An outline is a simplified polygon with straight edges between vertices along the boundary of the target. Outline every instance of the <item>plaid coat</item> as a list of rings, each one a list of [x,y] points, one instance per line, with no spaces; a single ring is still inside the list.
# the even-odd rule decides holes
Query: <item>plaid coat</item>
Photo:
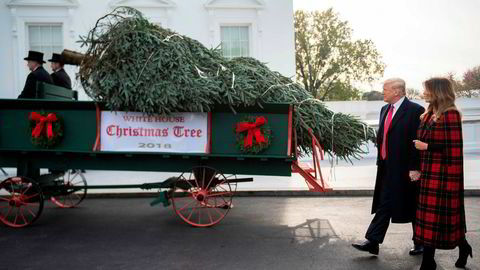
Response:
[[[435,122],[432,113],[427,114],[421,122],[417,134],[419,140],[425,142],[429,145],[427,151],[420,151],[421,173],[419,194],[414,232],[414,240],[427,246],[442,249],[452,249],[459,245],[465,237],[466,228],[464,204],[463,146],[461,119],[460,113],[456,110],[448,110]]]

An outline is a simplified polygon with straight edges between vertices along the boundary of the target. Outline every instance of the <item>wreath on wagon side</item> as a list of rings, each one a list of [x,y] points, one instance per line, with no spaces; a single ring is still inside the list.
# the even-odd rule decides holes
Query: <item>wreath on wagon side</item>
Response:
[[[263,116],[257,117],[251,116],[247,116],[243,121],[236,123],[234,130],[236,134],[236,144],[238,149],[242,152],[250,154],[257,154],[263,151],[268,148],[271,144],[272,138],[272,131],[268,124],[267,118]]]
[[[47,113],[42,111],[40,112],[31,112],[29,116],[31,135],[31,141],[33,145],[43,148],[49,148],[53,147],[59,143],[63,137],[63,127],[62,120],[54,113]]]

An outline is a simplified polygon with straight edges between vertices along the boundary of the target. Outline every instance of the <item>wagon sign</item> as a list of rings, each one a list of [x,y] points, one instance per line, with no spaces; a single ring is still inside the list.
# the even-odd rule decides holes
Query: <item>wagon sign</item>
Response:
[[[101,151],[108,151],[137,152],[160,152],[193,153],[207,153],[208,131],[208,113],[175,113],[167,116],[161,115],[148,115],[138,112],[118,112],[102,111],[101,120]]]

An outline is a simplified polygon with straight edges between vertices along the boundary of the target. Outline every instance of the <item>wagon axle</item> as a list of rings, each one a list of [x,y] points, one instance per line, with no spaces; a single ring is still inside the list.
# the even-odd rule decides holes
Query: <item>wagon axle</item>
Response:
[[[204,190],[202,190],[196,194],[193,195],[196,200],[200,202],[203,202],[205,198],[206,197],[208,196],[206,191]]]
[[[13,198],[12,198],[9,200],[8,205],[12,207],[16,207],[18,208],[24,205],[26,205],[25,198],[24,200],[21,196],[17,196]]]

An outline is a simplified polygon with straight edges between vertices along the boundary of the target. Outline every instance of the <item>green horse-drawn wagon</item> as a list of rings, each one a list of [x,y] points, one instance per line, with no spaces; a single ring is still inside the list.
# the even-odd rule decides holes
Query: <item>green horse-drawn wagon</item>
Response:
[[[34,222],[42,212],[44,201],[48,199],[63,207],[73,207],[82,201],[88,189],[97,188],[126,188],[159,189],[159,196],[153,203],[172,204],[176,214],[189,224],[202,227],[214,225],[225,217],[232,205],[232,199],[238,182],[253,181],[253,178],[237,178],[236,174],[290,176],[292,171],[301,173],[313,191],[324,191],[324,184],[321,180],[318,162],[319,143],[312,137],[314,153],[314,168],[306,168],[297,162],[295,131],[292,125],[293,106],[286,104],[264,104],[260,107],[241,107],[232,109],[227,106],[217,106],[207,113],[180,112],[168,116],[148,115],[132,112],[112,112],[105,109],[103,104],[86,101],[65,100],[65,95],[49,86],[44,86],[43,96],[48,99],[23,100],[0,99],[0,167],[17,167],[17,176],[3,180],[0,184],[0,221],[10,227],[24,227]],[[108,186],[88,186],[80,169],[176,172],[180,175],[159,182],[136,185]],[[39,168],[48,168],[50,173],[39,176]]]

